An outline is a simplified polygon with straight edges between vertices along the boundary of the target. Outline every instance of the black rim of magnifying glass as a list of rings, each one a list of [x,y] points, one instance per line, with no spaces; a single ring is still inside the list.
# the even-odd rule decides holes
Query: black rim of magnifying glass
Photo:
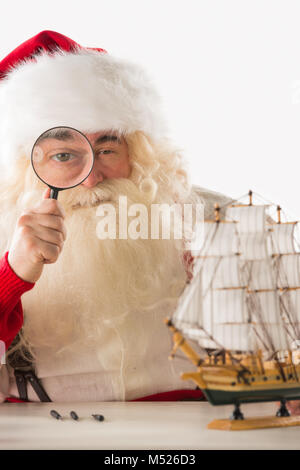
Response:
[[[45,184],[51,189],[50,194],[50,198],[57,199],[57,198],[59,191],[62,191],[67,189],[71,189],[77,186],[87,179],[87,178],[90,174],[93,168],[95,160],[95,157],[93,148],[88,138],[80,131],[74,128],[67,126],[56,126],[48,129],[41,134],[36,140],[32,148],[31,155],[31,161],[32,167],[37,177]],[[61,188],[55,187],[50,185],[41,178],[37,173],[34,166],[33,161],[33,151],[35,147],[35,146],[41,137],[46,133],[50,131],[58,128],[69,129],[77,132],[83,136],[88,143],[91,149],[92,153],[93,160],[92,161],[92,165],[90,170],[86,177],[84,178],[78,183],[72,186],[70,186],[66,188]]]

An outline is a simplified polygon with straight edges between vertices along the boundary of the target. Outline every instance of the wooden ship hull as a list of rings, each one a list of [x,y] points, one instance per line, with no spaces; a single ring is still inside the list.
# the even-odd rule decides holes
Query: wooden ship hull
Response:
[[[197,366],[197,371],[183,373],[181,377],[184,380],[193,380],[203,392],[209,402],[215,406],[242,403],[264,402],[300,399],[300,364],[294,364],[295,359],[290,353],[285,361],[263,361],[260,354],[232,356],[227,352],[224,356],[217,358],[207,357],[204,361],[186,340],[182,334],[175,328],[170,319],[165,319],[169,329],[174,333],[173,338],[174,346],[170,356],[172,360],[178,347],[192,363]],[[233,364],[234,360],[238,361],[238,365]],[[212,364],[217,361],[222,363]]]
[[[207,380],[206,387],[201,389],[208,401],[213,405],[225,405],[239,403],[267,402],[274,401],[281,401],[282,399],[291,400],[295,400],[300,399],[300,383],[294,380],[283,383],[272,383],[260,382],[259,378],[252,376],[255,381],[249,384],[239,384],[232,380],[232,376],[228,378],[228,383],[215,383],[218,381],[211,383]]]

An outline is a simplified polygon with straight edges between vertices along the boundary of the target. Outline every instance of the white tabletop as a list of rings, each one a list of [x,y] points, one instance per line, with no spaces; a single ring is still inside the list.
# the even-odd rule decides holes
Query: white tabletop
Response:
[[[0,449],[105,449],[109,450],[140,449],[284,449],[300,449],[300,426],[246,431],[223,431],[206,429],[206,425],[214,419],[228,418],[233,410],[232,406],[213,407],[207,402],[99,402],[95,403],[35,403],[21,404],[5,403],[0,405]],[[261,415],[274,415],[276,411],[276,403],[245,404],[241,408],[246,418]],[[57,420],[50,416],[50,409],[55,409],[63,416],[63,420]],[[90,414],[104,414],[105,422],[96,422]],[[80,418],[79,422],[72,420],[69,414],[74,409]]]

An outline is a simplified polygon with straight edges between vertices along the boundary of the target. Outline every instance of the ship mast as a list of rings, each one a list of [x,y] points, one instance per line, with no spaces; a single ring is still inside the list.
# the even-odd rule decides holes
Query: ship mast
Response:
[[[278,219],[277,223],[280,224],[281,222],[281,208],[278,204],[277,206],[277,215]]]
[[[215,210],[214,209],[215,217],[215,221],[216,223],[220,222],[220,207],[218,203],[216,203],[214,204]]]
[[[253,193],[252,190],[249,190],[248,194],[249,196],[249,205],[252,206],[253,205],[252,201],[252,197]]]

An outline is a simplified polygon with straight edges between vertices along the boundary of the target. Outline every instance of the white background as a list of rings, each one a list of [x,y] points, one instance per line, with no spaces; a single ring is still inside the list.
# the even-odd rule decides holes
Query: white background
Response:
[[[55,30],[71,38],[83,46],[102,47],[110,53],[142,64],[153,77],[164,100],[166,113],[174,142],[183,149],[189,162],[192,180],[196,184],[236,197],[246,194],[249,188],[275,203],[279,203],[293,217],[300,218],[299,184],[300,128],[300,1],[232,0],[215,1],[211,0],[113,0],[99,1],[83,0],[19,1],[1,2],[0,29],[0,59],[20,44],[44,29]]]

